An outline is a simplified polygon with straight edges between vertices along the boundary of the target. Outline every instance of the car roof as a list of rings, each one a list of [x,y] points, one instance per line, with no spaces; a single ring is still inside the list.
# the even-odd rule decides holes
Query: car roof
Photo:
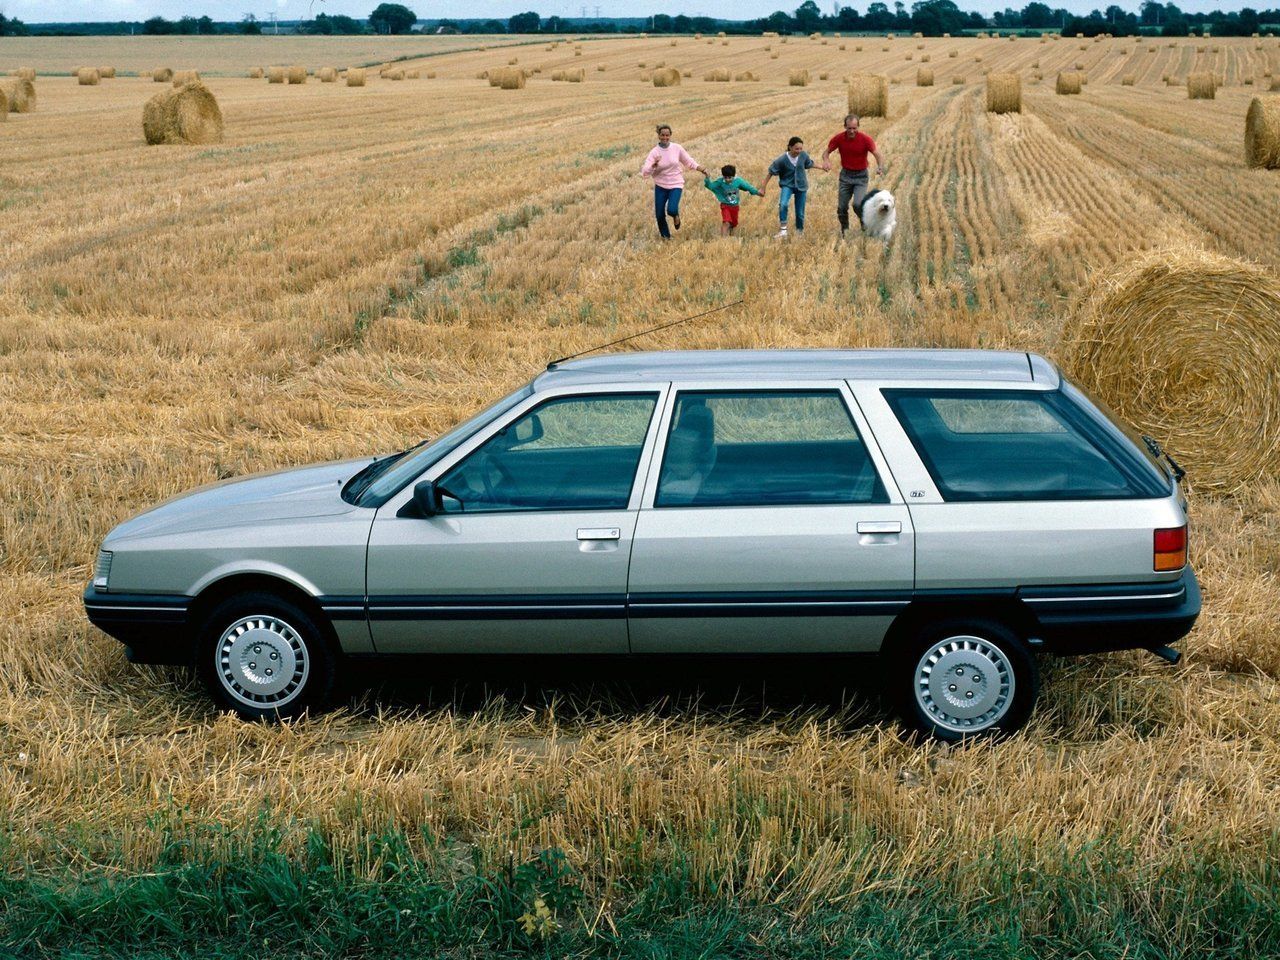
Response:
[[[615,353],[553,363],[532,382],[535,390],[566,386],[626,382],[663,382],[673,380],[754,380],[764,378],[800,381],[806,380],[987,381],[1058,386],[1058,370],[1044,358],[1032,353],[1008,351],[944,349],[782,349],[778,350],[698,350]]]

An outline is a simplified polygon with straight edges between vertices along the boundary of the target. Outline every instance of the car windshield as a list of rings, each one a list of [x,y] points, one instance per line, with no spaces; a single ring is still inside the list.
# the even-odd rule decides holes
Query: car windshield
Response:
[[[532,394],[532,384],[528,384],[481,411],[434,441],[425,441],[403,453],[375,462],[366,468],[367,473],[358,484],[352,483],[344,493],[344,498],[361,506],[377,507],[404,486],[474,433]]]

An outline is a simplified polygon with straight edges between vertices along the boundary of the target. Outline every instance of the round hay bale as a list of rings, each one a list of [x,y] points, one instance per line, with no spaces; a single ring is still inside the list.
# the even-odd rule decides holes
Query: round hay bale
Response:
[[[406,79],[420,79],[421,75],[420,70],[409,70],[405,72]],[[321,78],[323,83],[323,78]]]
[[[384,76],[387,79],[391,81],[403,81],[405,78],[405,71],[402,69],[393,69],[387,71]]]
[[[1188,99],[1216,99],[1216,77],[1210,72],[1193,72],[1188,75],[1186,83]]]
[[[927,63],[931,62],[931,57],[929,54],[921,55],[920,62],[923,63]]]
[[[917,69],[916,80],[916,85],[920,87],[929,87],[934,85],[934,73],[932,69],[922,67]]]
[[[22,67],[17,69],[14,74],[17,78],[31,81],[35,80],[37,75],[35,69],[30,67]]]
[[[273,84],[284,84],[286,81],[286,69],[282,66],[272,66],[268,68],[267,75],[268,83]]]
[[[508,66],[515,66],[518,62],[518,57],[510,57],[507,62]]]
[[[1081,93],[1083,82],[1082,74],[1074,71],[1065,71],[1058,74],[1056,79],[1055,92],[1059,95],[1077,95]]]
[[[828,80],[830,76],[829,72],[820,72],[818,79],[822,81]]]
[[[143,112],[143,129],[147,144],[208,144],[221,142],[223,138],[223,120],[219,106],[213,94],[200,82],[192,82],[155,95],[145,104]]]
[[[571,83],[584,83],[586,72],[584,68],[565,70],[565,81]]]
[[[704,82],[729,82],[731,79],[731,72],[726,68],[715,68],[704,75]]]
[[[173,69],[166,67],[162,67],[153,70],[151,74],[151,78],[154,82],[163,83],[167,83],[171,81],[173,77]]]
[[[200,82],[200,77],[198,71],[191,70],[185,71],[178,71],[173,74],[172,81],[173,86],[177,87],[184,84]]]
[[[1136,77],[1132,74],[1127,74],[1122,78],[1121,83],[1124,86],[1134,86],[1136,82]]]
[[[1272,271],[1186,245],[1156,251],[1112,275],[1100,278],[1067,323],[1063,335],[1063,362],[1075,379],[1114,408],[1124,420],[1161,441],[1188,471],[1191,484],[1197,490],[1230,492],[1263,477],[1273,477],[1280,454],[1280,280]]]
[[[326,66],[320,68],[317,72],[317,78],[323,83],[330,83],[335,82],[338,78],[338,70],[334,67],[330,66]]]
[[[101,79],[99,71],[95,68],[82,67],[77,70],[77,78],[78,84],[82,86],[95,85],[99,85]]]
[[[848,92],[848,111],[863,117],[886,117],[888,113],[888,83],[883,75],[857,74],[850,77]]]
[[[286,76],[288,84],[292,85],[305,84],[307,80],[307,72],[305,66],[293,65],[286,69]]]
[[[775,60],[779,59],[780,55],[779,53],[773,53],[769,56],[771,60]]]
[[[248,73],[248,77],[252,79],[262,79],[265,75],[265,70],[261,67],[252,67]]]
[[[9,103],[7,95],[0,89],[0,122],[6,122],[8,118],[9,109]]]
[[[788,84],[791,86],[798,86],[802,87],[807,86],[810,82],[810,75],[808,69],[799,69],[789,71]]]
[[[1245,131],[1245,154],[1248,165],[1253,168],[1280,169],[1280,97],[1253,97],[1246,114]]]
[[[948,57],[953,59],[958,57],[958,50],[952,50],[948,51]]]
[[[523,70],[509,68],[502,72],[500,83],[499,85],[501,89],[506,90],[523,89],[526,85],[526,77]]]
[[[680,85],[682,77],[680,71],[674,68],[666,67],[654,71],[651,78],[652,82],[655,87],[668,87]]]
[[[952,85],[963,85],[965,81],[963,76],[958,75],[954,75],[952,79]]]
[[[685,69],[687,70],[682,71],[682,78],[687,79],[691,79],[693,75],[691,70]]]
[[[0,83],[0,89],[4,94],[11,112],[18,113],[30,113],[34,111],[36,106],[36,93],[34,83],[30,80],[23,78],[14,78]]]
[[[601,63],[596,66],[597,72],[606,72],[607,68],[605,64]]]
[[[1083,72],[1086,68],[1084,62],[1077,61],[1074,65],[1073,69],[1078,72]]]
[[[562,68],[558,70],[553,70],[551,74],[551,80],[554,82],[559,82],[565,80],[565,72]]]
[[[100,77],[103,79],[114,79],[116,76],[116,68],[113,66],[97,67]]]
[[[995,114],[1021,113],[1022,107],[1021,76],[1016,73],[991,72],[986,79],[986,110]]]
[[[364,68],[349,67],[346,73],[346,85],[349,87],[363,87],[366,83],[366,72]]]
[[[1270,92],[1280,92],[1280,76],[1272,79],[1270,86]]]

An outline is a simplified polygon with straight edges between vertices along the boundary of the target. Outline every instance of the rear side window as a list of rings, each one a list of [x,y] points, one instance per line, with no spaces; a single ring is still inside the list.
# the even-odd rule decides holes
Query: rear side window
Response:
[[[658,483],[655,506],[752,506],[889,502],[885,489],[838,391],[736,391],[732,392],[680,392],[675,405]]]
[[[1070,500],[1166,497],[1170,493],[1167,482],[1117,429],[1105,430],[1092,411],[1085,410],[1060,391],[958,390],[928,390],[902,389],[883,392],[944,498],[949,501]]]

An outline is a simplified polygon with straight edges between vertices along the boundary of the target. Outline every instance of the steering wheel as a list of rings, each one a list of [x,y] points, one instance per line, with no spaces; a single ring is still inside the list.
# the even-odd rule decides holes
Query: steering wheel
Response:
[[[486,452],[479,463],[480,478],[483,485],[486,499],[491,503],[498,503],[497,484],[514,481],[514,476],[508,468],[492,453]],[[497,483],[495,483],[494,474],[497,474]]]

